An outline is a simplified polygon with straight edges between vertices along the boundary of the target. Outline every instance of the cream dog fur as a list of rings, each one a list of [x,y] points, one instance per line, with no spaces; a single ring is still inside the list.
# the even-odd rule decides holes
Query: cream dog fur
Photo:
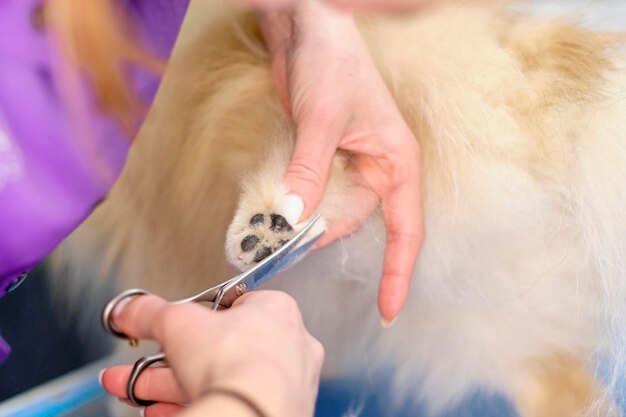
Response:
[[[512,13],[490,2],[468,2],[428,8],[408,18],[362,18],[361,27],[372,55],[421,146],[426,238],[417,266],[408,303],[392,328],[381,329],[375,302],[385,234],[380,215],[372,215],[359,232],[311,255],[270,284],[291,293],[299,302],[311,333],[322,341],[327,351],[325,372],[328,378],[391,369],[393,399],[425,401],[434,414],[460,401],[472,389],[481,388],[503,394],[513,402],[522,417],[622,416],[615,404],[624,396],[626,337],[626,111],[626,76],[617,35],[587,31],[563,22],[535,20]],[[242,252],[242,239],[259,231],[250,221],[257,213],[265,216],[264,236],[270,236],[269,215],[280,214],[279,202],[286,193],[282,181],[294,140],[294,129],[273,88],[267,55],[253,16],[204,4],[204,13],[191,13],[155,105],[131,151],[124,172],[105,203],[57,252],[56,262],[84,275],[84,267],[118,275],[121,287],[142,287],[173,300],[221,281],[233,272],[226,259],[243,268],[251,262],[250,252]],[[327,221],[360,208],[352,175],[349,155],[338,155],[320,208]],[[85,267],[84,259],[98,260]]]

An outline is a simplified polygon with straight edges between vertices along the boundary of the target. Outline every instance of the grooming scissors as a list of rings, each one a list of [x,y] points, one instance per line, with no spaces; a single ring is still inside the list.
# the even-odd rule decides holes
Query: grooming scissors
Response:
[[[213,302],[212,310],[216,310],[230,307],[234,301],[245,293],[255,289],[289,266],[298,261],[313,245],[322,236],[323,232],[300,245],[299,244],[322,215],[318,213],[291,239],[270,256],[244,272],[218,285],[187,298],[170,303],[179,304],[189,302]],[[139,406],[149,406],[155,402],[138,399],[135,395],[135,388],[138,378],[145,369],[156,364],[165,364],[166,358],[163,352],[144,356],[135,363],[129,378],[127,389],[128,400]],[[119,303],[129,297],[150,294],[146,291],[139,289],[129,289],[110,300],[104,308],[101,319],[104,330],[116,337],[129,340],[132,346],[136,346],[137,340],[130,338],[115,327],[111,321],[111,313]]]

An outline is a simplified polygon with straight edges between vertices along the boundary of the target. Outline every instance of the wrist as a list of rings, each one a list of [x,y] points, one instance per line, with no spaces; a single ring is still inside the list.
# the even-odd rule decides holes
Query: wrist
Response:
[[[367,55],[360,33],[350,13],[337,10],[317,0],[301,0],[288,9],[258,12],[260,28],[266,43],[267,48],[271,58],[272,77],[281,101],[287,111],[291,113],[290,73],[294,61],[302,60],[297,51],[305,51],[306,56],[324,60],[329,59],[335,61],[344,60],[346,65],[355,65],[356,59]]]
[[[212,397],[225,396],[219,391],[230,391],[247,400],[253,407],[248,406],[248,409],[257,408],[263,417],[290,417],[294,415],[304,416],[313,415],[316,395],[315,387],[306,386],[298,379],[299,375],[294,378],[292,371],[282,370],[286,364],[266,362],[269,366],[256,367],[248,365],[239,368],[235,366],[230,368],[228,374],[214,377],[215,385],[211,384],[195,398],[199,399]]]
[[[278,10],[264,10],[258,11],[260,26],[269,51],[273,56],[275,52],[285,50],[291,43],[303,37],[324,39],[330,42],[343,43],[348,39],[355,36],[359,36],[359,32],[354,21],[352,13],[336,9],[318,0],[302,0],[294,3],[291,7]]]
[[[190,406],[182,416],[187,417],[226,416],[233,417],[270,417],[252,402],[245,397],[240,395],[237,391],[233,391],[214,390],[208,392],[196,400],[191,407]]]
[[[206,391],[209,395],[217,389],[222,389],[234,391],[246,399],[262,412],[262,417],[290,417],[291,402],[295,398],[284,378],[280,378],[277,374],[268,372],[264,369],[259,369],[252,372],[240,372],[236,369],[232,369],[232,373],[230,377],[224,377],[219,379],[219,386],[211,387]]]
[[[268,51],[273,58],[280,52],[286,50],[289,41],[292,37],[293,27],[293,21],[292,14],[287,10],[272,10],[270,11],[258,11],[257,14],[261,31],[267,47]]]

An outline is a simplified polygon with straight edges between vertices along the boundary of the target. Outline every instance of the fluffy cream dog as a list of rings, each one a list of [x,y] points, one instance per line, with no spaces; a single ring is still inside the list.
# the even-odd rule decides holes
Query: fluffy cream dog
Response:
[[[572,25],[517,16],[489,2],[465,2],[426,9],[409,18],[364,18],[361,26],[372,55],[423,150],[423,184],[426,238],[417,266],[408,303],[392,328],[381,329],[375,302],[384,241],[384,229],[379,215],[372,215],[359,232],[311,255],[271,284],[297,297],[310,330],[327,349],[326,373],[329,377],[393,369],[393,398],[425,401],[435,413],[457,402],[472,389],[481,388],[505,394],[523,417],[621,416],[615,404],[624,394],[626,311],[626,94],[626,78],[616,35],[589,32]],[[226,257],[239,267],[250,265],[265,242],[242,243],[250,234],[277,244],[291,232],[284,224],[277,239],[271,224],[272,215],[281,215],[279,203],[285,192],[282,179],[294,141],[294,130],[275,93],[257,24],[252,16],[205,6],[206,14],[191,14],[156,103],[129,156],[125,170],[106,202],[64,245],[57,256],[84,276],[85,267],[116,273],[122,287],[142,287],[173,300],[214,284],[233,274]],[[359,209],[348,155],[337,155],[320,210],[328,221],[343,212]]]

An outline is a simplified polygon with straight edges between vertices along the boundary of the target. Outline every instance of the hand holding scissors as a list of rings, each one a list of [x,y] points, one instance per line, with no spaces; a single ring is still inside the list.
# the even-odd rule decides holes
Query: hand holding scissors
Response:
[[[307,234],[311,229],[320,216],[316,215],[305,227],[288,242],[273,254],[255,266],[241,274],[224,282],[224,283],[204,291],[196,295],[170,304],[179,304],[191,301],[200,302],[204,301],[213,303],[213,310],[230,307],[235,300],[245,293],[257,288],[283,269],[292,264],[307,252],[319,237],[317,236],[301,244]],[[152,365],[165,362],[165,353],[158,353],[141,358],[135,365],[128,382],[127,391],[127,397],[132,403],[142,406],[147,406],[153,403],[138,399],[135,394],[135,388],[139,377],[143,371]],[[148,294],[142,290],[128,290],[111,300],[104,309],[102,319],[104,328],[110,333],[118,337],[132,340],[114,326],[111,321],[111,315],[116,306],[129,297]]]
[[[145,370],[135,386],[135,395],[144,400],[157,401],[143,410],[144,417],[203,417],[207,415],[277,417],[312,416],[318,387],[323,355],[322,345],[307,332],[296,302],[287,294],[277,291],[260,290],[248,293],[236,300],[231,308],[216,313],[196,303],[172,305],[156,295],[136,297],[116,310],[112,320],[118,328],[138,339],[156,341],[167,355],[167,367],[152,367]],[[102,374],[101,382],[106,391],[123,402],[127,402],[127,387],[132,365],[118,365],[105,370]]]

